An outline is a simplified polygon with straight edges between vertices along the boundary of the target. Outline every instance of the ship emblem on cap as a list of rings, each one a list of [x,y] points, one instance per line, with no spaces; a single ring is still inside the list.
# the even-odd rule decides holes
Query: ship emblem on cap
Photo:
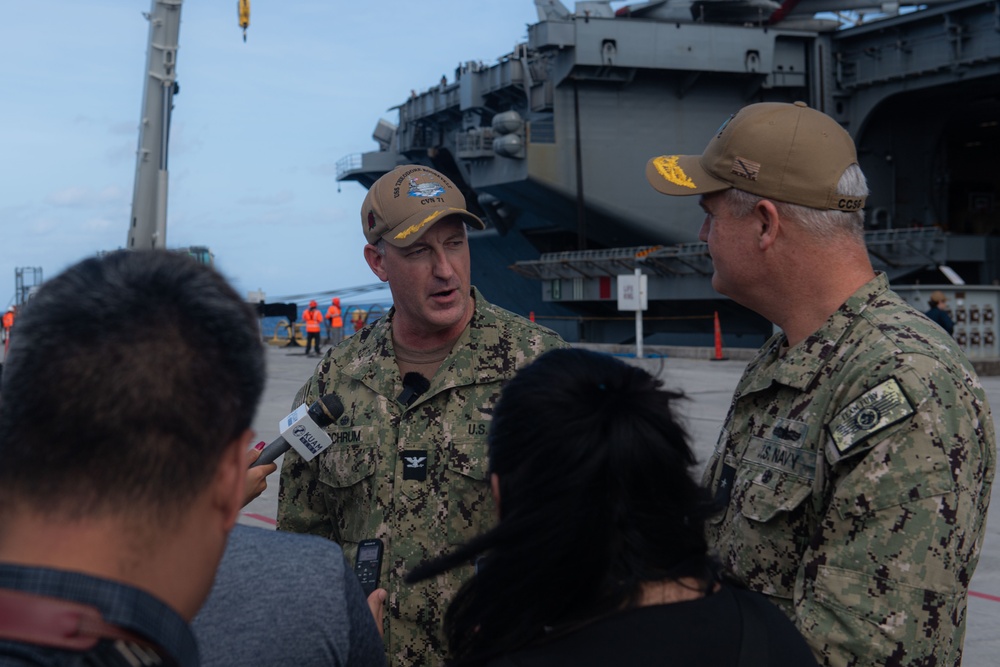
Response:
[[[445,189],[441,184],[434,182],[422,183],[418,183],[415,178],[410,178],[410,188],[408,192],[408,196],[413,197],[434,197],[445,193]]]
[[[373,210],[369,210],[367,218],[368,226],[369,230],[373,230],[376,224],[374,213]]]

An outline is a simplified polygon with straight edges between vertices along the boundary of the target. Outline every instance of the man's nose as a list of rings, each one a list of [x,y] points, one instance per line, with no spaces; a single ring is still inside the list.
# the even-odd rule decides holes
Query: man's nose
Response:
[[[434,250],[433,259],[433,272],[436,277],[443,278],[448,278],[453,274],[453,269],[447,256],[443,248],[438,248]]]
[[[707,216],[701,226],[698,236],[699,240],[707,243],[710,226]]]

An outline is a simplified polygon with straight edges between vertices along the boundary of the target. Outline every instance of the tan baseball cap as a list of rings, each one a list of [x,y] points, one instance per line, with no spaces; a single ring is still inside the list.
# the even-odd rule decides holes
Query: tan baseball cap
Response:
[[[402,248],[412,245],[436,222],[451,215],[458,215],[468,224],[477,229],[484,229],[485,225],[481,219],[466,210],[466,200],[452,181],[436,170],[420,165],[405,165],[396,168],[378,179],[369,190],[362,206],[361,215],[364,234],[368,242],[374,244],[381,238],[391,245]]]
[[[725,122],[710,141],[702,155],[664,155],[648,160],[646,178],[657,191],[670,195],[699,195],[734,188],[767,198],[817,209],[856,211],[864,208],[866,197],[840,195],[836,190],[840,178],[849,166],[858,162],[853,138],[833,119],[801,102],[793,103],[759,103],[746,106]]]

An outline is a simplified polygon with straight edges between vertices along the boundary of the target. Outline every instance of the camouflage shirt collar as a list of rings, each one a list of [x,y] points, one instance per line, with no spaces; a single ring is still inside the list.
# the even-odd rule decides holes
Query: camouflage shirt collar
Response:
[[[427,393],[431,395],[451,387],[493,381],[498,375],[497,370],[484,361],[483,350],[496,349],[501,340],[496,316],[491,306],[473,285],[471,292],[475,305],[473,317],[454,345],[450,354],[441,364]],[[392,342],[391,327],[395,312],[394,305],[384,317],[380,318],[361,342],[356,359],[344,368],[345,373],[363,382],[381,394],[390,395],[394,386],[399,380]]]
[[[746,391],[756,391],[764,389],[773,381],[803,391],[807,390],[824,366],[843,348],[842,342],[849,334],[857,318],[881,295],[889,289],[888,279],[884,273],[878,272],[874,278],[854,292],[824,324],[821,328],[793,347],[781,354],[782,349],[788,344],[784,332],[775,335],[766,344],[757,358],[753,384]]]
[[[395,313],[394,305],[383,317],[379,318],[371,328],[366,327],[351,337],[351,342],[358,344],[352,351],[354,356],[343,365],[342,373],[363,383],[379,394],[387,396],[391,394],[392,389],[398,382],[398,369],[395,364],[391,342],[390,326]]]
[[[498,319],[492,307],[473,286],[471,292],[475,303],[475,308],[472,319],[455,344],[450,355],[445,359],[432,381],[429,393],[435,393],[452,387],[491,382],[497,380],[502,375],[491,361],[487,351],[500,349],[500,330]]]

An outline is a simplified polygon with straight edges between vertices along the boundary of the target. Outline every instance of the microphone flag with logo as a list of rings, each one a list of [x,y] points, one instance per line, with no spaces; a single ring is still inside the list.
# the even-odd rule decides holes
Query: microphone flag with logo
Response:
[[[308,462],[332,443],[331,439],[323,429],[338,419],[344,413],[344,406],[336,394],[328,394],[309,406],[303,404],[280,421],[278,428],[281,435],[269,444],[250,467],[254,467],[272,462],[292,447]]]

